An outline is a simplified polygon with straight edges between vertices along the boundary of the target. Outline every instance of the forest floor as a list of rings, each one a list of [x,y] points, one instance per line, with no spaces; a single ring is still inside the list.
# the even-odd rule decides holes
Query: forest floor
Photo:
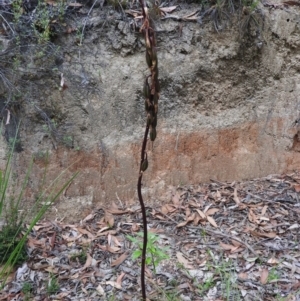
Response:
[[[157,264],[155,274],[152,264],[148,265],[146,271],[147,295],[149,300],[212,300],[216,301],[227,300],[278,300],[293,301],[300,300],[300,194],[300,173],[285,175],[271,175],[267,177],[243,182],[224,183],[212,180],[209,184],[179,187],[172,191],[170,202],[157,207],[147,207],[149,229],[158,240],[154,244],[154,260],[169,256]],[[128,239],[128,235],[135,237],[141,230],[141,212],[138,205],[126,209],[119,199],[118,204],[112,203],[111,208],[99,208],[77,224],[66,224],[62,221],[43,221],[36,225],[28,240],[28,261],[11,274],[4,289],[0,294],[0,300],[141,300],[139,259],[133,260],[131,254],[139,248]]]

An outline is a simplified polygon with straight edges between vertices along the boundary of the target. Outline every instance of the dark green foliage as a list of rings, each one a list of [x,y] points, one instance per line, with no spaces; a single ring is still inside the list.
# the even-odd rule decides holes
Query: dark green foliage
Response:
[[[47,291],[48,295],[50,295],[54,294],[58,292],[60,288],[58,282],[58,280],[53,276],[51,276],[51,277],[47,284]]]
[[[22,227],[20,226],[13,227],[10,225],[6,225],[1,229],[0,234],[0,252],[1,264],[7,262],[12,253],[20,242],[22,237],[21,234]],[[16,257],[12,262],[14,266],[21,265],[27,258],[27,254],[26,249],[24,244],[19,253],[16,254]]]

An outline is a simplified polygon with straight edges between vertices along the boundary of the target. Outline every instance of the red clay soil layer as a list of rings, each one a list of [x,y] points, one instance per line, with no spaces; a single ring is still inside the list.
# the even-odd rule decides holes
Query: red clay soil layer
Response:
[[[171,185],[196,184],[214,179],[222,181],[232,181],[259,177],[274,173],[280,173],[300,169],[300,144],[297,127],[284,128],[284,121],[279,118],[264,122],[251,122],[241,125],[224,129],[189,132],[179,131],[170,133],[166,130],[158,130],[158,137],[153,146],[149,143],[148,155],[149,167],[145,174],[144,187],[144,193],[148,202],[159,200],[159,202],[168,201],[163,198],[166,186]],[[107,204],[118,198],[136,201],[136,186],[140,156],[140,143],[135,142],[115,146],[103,152],[98,147],[90,152],[70,150],[61,148],[51,153],[47,173],[48,179],[54,179],[60,171],[70,166],[69,171],[63,179],[70,177],[71,172],[80,171],[79,175],[65,192],[63,197],[57,205],[61,208],[74,210],[74,197],[76,201],[77,218],[85,215],[86,211],[103,204]],[[33,177],[40,180],[45,164],[44,158],[36,160],[36,166],[33,171]],[[32,196],[39,187],[37,180],[27,192],[28,197]],[[25,162],[19,162],[24,166]],[[28,157],[23,155],[24,160]]]

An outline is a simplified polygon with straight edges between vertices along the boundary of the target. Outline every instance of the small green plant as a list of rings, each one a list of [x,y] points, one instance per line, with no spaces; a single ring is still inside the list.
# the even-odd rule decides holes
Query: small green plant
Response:
[[[18,23],[23,13],[22,2],[22,0],[15,0],[13,1],[12,2],[12,7],[14,22],[17,23]]]
[[[65,146],[69,147],[73,147],[73,137],[71,136],[66,136],[68,135],[64,136],[63,137],[62,141]]]
[[[35,32],[38,39],[38,43],[41,44],[47,43],[50,39],[51,32],[50,27],[50,21],[51,23],[50,15],[49,11],[45,3],[43,3],[39,1],[36,11],[36,17],[37,15],[34,25]]]
[[[153,264],[153,268],[155,273],[156,273],[156,267],[162,260],[170,258],[169,257],[166,252],[168,248],[163,248],[158,246],[158,244],[159,236],[149,231],[148,236],[147,250],[146,259],[146,263],[148,266],[151,262]],[[134,243],[137,247],[138,249],[133,252],[132,257],[134,260],[140,257],[141,257],[142,253],[143,241],[142,243],[143,234],[144,233],[141,232],[137,233],[137,237],[132,237],[134,236],[126,235],[127,239]]]
[[[26,293],[30,293],[32,290],[32,284],[28,282],[25,282],[22,287],[22,292],[26,294]]]
[[[270,282],[278,280],[280,277],[278,271],[277,272],[276,268],[273,267],[269,272],[267,281]]]
[[[58,281],[53,275],[50,275],[50,278],[48,282],[47,283],[46,289],[49,296],[50,295],[57,293],[59,290],[60,289]]]
[[[209,270],[212,274],[212,276],[207,278],[199,287],[201,294],[208,290],[213,286],[214,286],[217,281],[221,281],[221,290],[222,296],[226,301],[233,300],[240,300],[240,293],[235,284],[236,282],[236,276],[233,271],[235,270],[232,265],[232,261],[227,258],[224,258],[221,256],[217,259],[214,255],[211,250],[207,250],[207,253],[212,260],[212,262],[207,262],[207,266]]]
[[[82,27],[78,27],[76,31],[76,43],[78,46],[82,46],[82,42],[84,37],[84,28]]]
[[[41,160],[45,160],[47,163],[49,155],[47,151],[44,151],[40,150],[35,153],[34,154],[34,159]]]
[[[8,261],[11,254],[17,247],[21,239],[20,238],[21,231],[22,229],[21,225],[13,225],[9,224],[4,226],[3,226],[0,233],[0,254],[1,262],[5,262]],[[20,250],[20,251],[15,261],[15,265],[18,265],[22,263],[26,260],[27,256],[26,250],[24,245]]]
[[[209,277],[200,284],[198,286],[200,296],[201,295],[203,295],[205,293],[211,288],[215,285],[215,281],[214,281],[213,277]]]
[[[29,301],[31,299],[32,285],[31,283],[27,282],[26,281],[23,285],[21,290],[24,295],[24,301]]]
[[[255,31],[259,33],[259,38],[264,39],[261,35],[263,30],[264,18],[261,11],[257,9],[259,2],[259,0],[243,0],[242,3],[242,12],[239,24],[240,28],[240,35],[243,36],[247,33],[248,34],[255,29]]]
[[[159,301],[180,301],[183,299],[179,297],[181,296],[177,296],[181,293],[180,292],[179,290],[169,290],[167,291],[159,287],[156,288],[159,293],[157,298],[154,300]]]
[[[72,254],[70,258],[71,261],[75,261],[77,260],[82,264],[84,264],[86,262],[87,258],[87,254],[86,250],[81,250],[80,252]]]

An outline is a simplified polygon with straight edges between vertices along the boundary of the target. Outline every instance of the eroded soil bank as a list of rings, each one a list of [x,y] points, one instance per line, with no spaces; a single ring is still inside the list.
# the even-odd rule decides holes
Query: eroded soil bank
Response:
[[[164,191],[167,186],[208,181],[212,178],[223,181],[241,180],[298,169],[300,161],[300,140],[298,132],[300,80],[299,49],[299,10],[290,7],[272,8],[259,5],[256,15],[259,24],[253,23],[246,29],[233,17],[231,26],[221,32],[216,32],[211,23],[187,22],[180,23],[173,19],[157,20],[158,50],[161,90],[157,140],[149,149],[149,168],[145,174],[144,189],[149,202],[161,202],[165,200]],[[136,186],[141,142],[145,123],[144,102],[142,93],[143,79],[147,74],[142,37],[132,29],[133,19],[115,11],[108,11],[99,7],[92,10],[82,46],[78,47],[78,38],[75,33],[56,38],[56,43],[62,46],[61,58],[51,72],[36,74],[30,68],[31,92],[23,95],[20,138],[23,150],[15,157],[15,167],[20,175],[24,174],[29,159],[34,153],[36,162],[27,194],[28,199],[34,198],[40,186],[46,155],[49,151],[48,179],[52,179],[63,169],[73,164],[65,178],[73,171],[80,171],[80,175],[68,188],[56,206],[60,217],[67,215],[75,220],[83,216],[92,208],[119,198],[128,201],[136,201]],[[60,134],[60,142],[48,131],[41,111],[46,112]],[[178,8],[171,15],[184,16],[197,10],[196,4]],[[0,148],[1,164],[5,162],[6,144],[3,137]],[[62,73],[69,89],[58,91]],[[243,22],[247,21],[248,15],[240,16]]]

